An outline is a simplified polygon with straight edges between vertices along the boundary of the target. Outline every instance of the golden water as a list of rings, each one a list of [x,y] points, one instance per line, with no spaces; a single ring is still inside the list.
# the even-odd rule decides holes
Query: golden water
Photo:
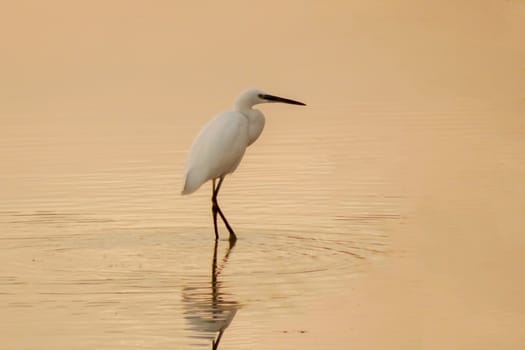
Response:
[[[518,39],[523,32],[524,5],[518,1],[487,1],[475,7],[437,2],[415,7],[401,0],[380,6],[356,3],[319,5],[296,2],[279,3],[186,5],[107,2],[82,6],[59,2],[8,5],[2,16],[2,41],[9,50],[3,55],[0,116],[0,275],[0,349],[127,349],[131,348],[184,349],[207,347],[222,333],[219,346],[230,349],[319,347],[301,342],[327,326],[360,344],[358,335],[346,333],[345,326],[358,323],[349,314],[324,317],[298,328],[285,320],[322,310],[333,297],[352,305],[355,290],[371,268],[394,265],[397,258],[408,257],[406,279],[399,284],[426,295],[424,280],[452,295],[486,295],[498,299],[480,277],[467,286],[455,283],[488,266],[480,254],[491,246],[503,272],[524,262],[518,253],[524,243],[519,222],[524,203],[524,112],[525,50]],[[260,139],[250,148],[237,172],[225,180],[219,200],[240,240],[230,248],[225,228],[216,247],[213,238],[209,183],[190,197],[180,197],[184,157],[194,135],[214,113],[229,108],[237,94],[249,85],[304,102],[309,106],[264,105],[268,123]],[[493,320],[487,335],[520,341],[501,330],[517,329],[524,310],[516,297],[524,284],[505,285],[512,277],[492,272],[490,279],[506,291],[507,304],[492,303],[496,312],[485,312],[483,298],[469,309]],[[430,296],[424,303],[410,304],[402,295],[407,291],[385,280],[385,294],[408,309],[432,308],[430,300],[449,300]],[[393,345],[426,343],[429,334],[420,328]],[[434,311],[424,318],[407,312],[422,328],[440,319]],[[326,348],[348,348],[336,337],[325,340]]]

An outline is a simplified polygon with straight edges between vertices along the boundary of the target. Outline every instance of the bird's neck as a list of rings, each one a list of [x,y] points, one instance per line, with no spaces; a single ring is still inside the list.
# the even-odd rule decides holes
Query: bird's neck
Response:
[[[254,104],[250,102],[242,99],[235,101],[234,109],[237,111],[244,112],[252,110],[253,105]]]
[[[252,144],[259,137],[263,130],[265,123],[265,118],[262,112],[256,109],[250,109],[249,110],[240,112],[248,119],[248,123],[249,139],[248,146]]]

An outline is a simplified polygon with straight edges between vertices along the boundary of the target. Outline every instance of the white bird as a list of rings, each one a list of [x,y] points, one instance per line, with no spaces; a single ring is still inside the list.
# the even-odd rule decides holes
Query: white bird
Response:
[[[182,195],[191,194],[201,187],[206,182],[212,179],[212,209],[215,234],[215,238],[218,239],[217,212],[224,222],[229,232],[230,241],[236,241],[236,235],[226,219],[217,202],[217,196],[225,176],[235,171],[242,159],[247,147],[257,140],[263,130],[265,123],[265,118],[262,112],[251,107],[257,104],[278,102],[297,105],[306,105],[301,102],[271,95],[256,89],[247,89],[235,101],[233,110],[220,113],[204,126],[191,145],[185,169],[185,181]],[[218,182],[216,187],[217,178]]]

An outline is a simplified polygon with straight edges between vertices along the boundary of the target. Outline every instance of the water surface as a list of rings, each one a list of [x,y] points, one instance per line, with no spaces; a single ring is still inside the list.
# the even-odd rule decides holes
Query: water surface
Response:
[[[517,330],[520,323],[519,287],[507,285],[506,273],[522,263],[518,218],[523,206],[523,109],[524,53],[521,43],[523,5],[517,1],[487,1],[487,6],[432,3],[418,6],[402,1],[380,5],[357,2],[323,5],[293,2],[281,3],[184,5],[167,3],[146,4],[113,2],[80,6],[57,2],[9,5],[2,13],[2,41],[8,50],[3,56],[0,113],[0,306],[4,322],[0,330],[0,348],[5,349],[191,349],[217,347],[232,349],[279,348],[347,348],[350,338],[361,344],[401,334],[387,345],[405,350],[407,344],[441,344],[433,339],[435,326],[486,319],[485,337],[512,339],[504,330]],[[264,105],[268,123],[260,139],[250,148],[237,172],[225,180],[220,197],[221,205],[240,239],[231,247],[223,227],[221,241],[213,242],[209,183],[189,197],[180,196],[185,153],[199,129],[215,113],[230,107],[237,93],[252,86],[307,103],[308,107]],[[369,271],[401,262],[403,274],[386,274],[365,294]],[[443,347],[472,337],[445,332]],[[488,254],[477,246],[494,248],[493,262],[484,261]],[[494,269],[489,282],[474,272]]]

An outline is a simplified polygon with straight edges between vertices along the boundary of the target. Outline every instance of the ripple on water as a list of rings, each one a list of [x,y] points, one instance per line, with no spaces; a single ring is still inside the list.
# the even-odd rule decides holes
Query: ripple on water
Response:
[[[2,290],[10,295],[11,302],[7,306],[13,308],[57,310],[70,313],[73,324],[94,316],[107,328],[106,335],[121,332],[123,327],[140,320],[149,320],[152,333],[168,328],[173,336],[172,341],[178,344],[185,339],[195,346],[207,344],[227,328],[240,309],[246,315],[261,319],[288,313],[300,305],[305,305],[319,293],[342,288],[344,280],[359,272],[368,258],[382,255],[386,250],[385,237],[378,224],[386,220],[398,220],[396,216],[370,216],[333,219],[350,223],[344,231],[275,229],[238,229],[239,239],[233,247],[224,238],[215,245],[211,228],[178,227],[128,229],[83,225],[86,214],[22,213],[3,214],[17,221],[18,230],[2,237],[4,252],[19,254],[4,268],[15,270],[16,274],[0,280]],[[34,230],[24,231],[23,226],[34,226],[35,222],[46,234],[41,236]],[[64,226],[52,234],[48,229],[58,223]],[[370,228],[366,233],[359,225],[366,225]],[[76,226],[74,230],[67,231],[68,225]]]

